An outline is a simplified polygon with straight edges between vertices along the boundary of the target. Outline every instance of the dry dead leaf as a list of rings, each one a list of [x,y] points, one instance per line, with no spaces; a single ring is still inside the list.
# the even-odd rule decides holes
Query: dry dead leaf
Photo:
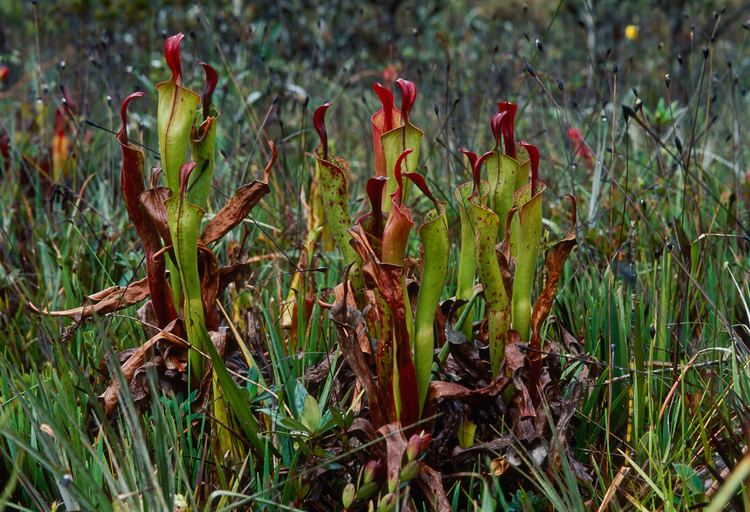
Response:
[[[272,152],[271,158],[264,171],[263,181],[254,181],[237,189],[234,195],[207,224],[201,237],[201,243],[208,245],[220,239],[246,218],[255,205],[270,191],[268,184],[268,176],[277,156],[276,145],[272,142],[268,142]]]
[[[33,313],[56,317],[64,317],[73,318],[76,322],[80,322],[94,315],[101,315],[113,312],[136,304],[149,296],[149,286],[146,278],[145,278],[123,287],[115,286],[107,288],[87,297],[88,304],[73,309],[56,311],[41,310],[31,303],[26,304]]]
[[[143,366],[147,354],[156,343],[163,340],[180,345],[185,346],[185,341],[171,332],[175,330],[178,320],[172,322],[163,330],[133,351],[127,361],[122,365],[121,369],[125,382],[129,383],[138,369]],[[112,413],[117,405],[120,386],[118,380],[114,380],[100,397],[103,402],[105,413],[108,415]]]

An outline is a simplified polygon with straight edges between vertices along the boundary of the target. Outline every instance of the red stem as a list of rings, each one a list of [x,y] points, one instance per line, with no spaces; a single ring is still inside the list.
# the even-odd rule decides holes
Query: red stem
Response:
[[[171,80],[175,81],[175,83],[180,84],[182,76],[180,53],[180,45],[185,36],[181,33],[171,36],[166,40],[164,49],[165,57],[168,65],[172,72],[172,76]]]
[[[525,141],[520,141],[519,144],[529,153],[531,170],[531,196],[535,195],[537,188],[539,179],[538,174],[538,169],[540,158],[540,154],[536,146]]]
[[[402,173],[402,164],[409,154],[413,152],[413,148],[408,148],[402,152],[398,158],[395,165],[395,178],[397,182],[397,188],[393,194],[396,204],[400,205],[401,203],[403,182]]]
[[[502,111],[504,112],[499,112],[493,115],[490,120],[490,125],[493,136],[495,140],[495,150],[498,150],[500,146],[502,128],[507,111]]]
[[[218,83],[218,76],[216,70],[208,64],[204,62],[198,63],[204,68],[206,84],[202,96],[202,106],[204,121],[209,115],[209,110],[211,103],[212,96]]]
[[[405,124],[409,124],[409,115],[415,101],[417,94],[416,85],[412,82],[399,77],[396,82],[400,89],[402,94],[402,101],[401,114]]]
[[[327,110],[332,104],[332,102],[328,101],[316,109],[313,116],[313,124],[319,136],[323,154],[323,159],[327,161],[328,159],[328,141],[327,130],[325,124],[325,115]]]
[[[378,82],[373,85],[373,90],[377,95],[381,102],[383,111],[383,119],[384,123],[383,128],[383,132],[387,132],[393,128],[394,95],[391,91]]]
[[[514,127],[514,120],[517,107],[518,106],[508,101],[498,103],[499,112],[505,112],[509,114],[503,119],[502,128],[503,137],[505,145],[505,153],[513,158],[516,158]]]

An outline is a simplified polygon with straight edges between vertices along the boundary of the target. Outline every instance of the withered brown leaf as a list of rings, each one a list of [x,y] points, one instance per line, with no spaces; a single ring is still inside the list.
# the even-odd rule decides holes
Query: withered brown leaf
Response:
[[[158,342],[164,340],[168,342],[185,346],[185,341],[172,333],[176,326],[178,320],[173,320],[170,324],[131,353],[129,358],[122,364],[121,369],[125,382],[129,384],[136,371],[144,364],[146,356],[152,347]],[[109,415],[113,412],[118,402],[118,396],[120,389],[119,381],[116,378],[108,387],[100,397],[103,403],[105,414]]]
[[[207,224],[201,237],[201,243],[208,245],[220,239],[246,218],[249,213],[265,195],[269,193],[268,178],[271,169],[277,158],[276,144],[271,141],[269,145],[272,152],[271,158],[264,171],[263,181],[254,181],[237,189],[234,195]]]
[[[554,301],[564,265],[571,251],[576,244],[576,201],[574,196],[567,194],[567,198],[571,203],[571,227],[566,236],[552,247],[546,258],[545,265],[548,275],[543,291],[534,304],[531,320],[531,329],[532,333],[529,346],[531,350],[529,354],[530,368],[530,381],[533,391],[537,393],[537,385],[541,370],[541,328],[551,309]]]
[[[109,313],[134,305],[148,297],[150,292],[147,277],[123,287],[119,286],[113,286],[86,297],[88,304],[72,309],[55,311],[41,310],[30,302],[26,305],[33,313],[57,317],[68,317],[80,322],[94,315],[101,315]]]

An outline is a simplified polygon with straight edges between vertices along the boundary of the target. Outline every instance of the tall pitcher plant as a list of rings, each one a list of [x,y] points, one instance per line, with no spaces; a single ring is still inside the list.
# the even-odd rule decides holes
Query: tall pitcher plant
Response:
[[[217,130],[219,111],[211,102],[218,79],[216,71],[207,64],[201,63],[205,73],[205,89],[199,94],[183,85],[179,46],[184,36],[179,34],[167,38],[165,45],[165,56],[172,77],[156,85],[158,96],[157,120],[161,167],[152,169],[149,189],[145,185],[145,156],[142,150],[127,137],[127,111],[133,100],[145,95],[141,92],[132,93],[123,101],[121,109],[122,125],[116,136],[122,150],[121,188],[128,214],[145,250],[146,279],[124,287],[113,286],[88,297],[87,304],[75,309],[46,313],[51,315],[73,317],[79,321],[96,314],[104,314],[138,303],[148,297],[160,332],[140,348],[122,367],[126,380],[131,379],[136,368],[143,364],[146,352],[158,341],[181,344],[187,339],[187,367],[190,385],[201,388],[203,398],[209,389],[213,390],[212,413],[217,422],[217,439],[222,454],[228,454],[232,460],[241,460],[244,451],[233,431],[244,430],[248,442],[261,454],[264,450],[257,421],[250,411],[242,390],[233,380],[223,361],[224,343],[214,343],[214,339],[221,340],[216,302],[221,289],[219,261],[210,246],[222,238],[241,222],[269,190],[267,181],[276,157],[275,146],[270,142],[271,158],[264,171],[263,178],[240,187],[221,209],[202,227],[202,221],[207,208],[215,165]],[[113,384],[104,394],[105,412],[111,413],[117,405],[117,385]],[[210,361],[212,370],[210,382],[203,379],[208,376],[206,360]]]
[[[201,62],[205,75],[205,88],[201,95],[183,85],[180,46],[184,36],[179,34],[168,38],[165,44],[165,56],[172,77],[156,85],[158,96],[157,122],[162,173],[166,186],[157,186],[158,175],[152,175],[152,188],[141,193],[139,199],[155,230],[161,234],[164,246],[159,256],[166,259],[171,287],[161,283],[171,297],[171,302],[157,307],[157,290],[151,289],[151,297],[156,309],[163,308],[180,320],[189,345],[188,352],[190,379],[196,385],[201,383],[206,373],[205,358],[210,360],[213,372],[210,382],[213,396],[212,412],[217,421],[216,439],[221,453],[238,462],[244,455],[244,450],[234,431],[243,430],[249,443],[260,453],[263,449],[257,421],[247,408],[242,389],[233,381],[212,338],[219,336],[216,302],[220,285],[218,259],[209,246],[219,240],[242,221],[269,190],[267,180],[276,156],[275,146],[271,144],[271,160],[266,167],[262,181],[255,181],[241,187],[202,229],[202,221],[207,208],[215,166],[217,129],[220,113],[211,102],[219,77],[210,65]],[[152,255],[148,262],[153,265],[158,255]],[[125,122],[126,99],[123,109],[123,127]]]
[[[508,102],[500,102],[497,112],[489,121],[495,144],[494,148],[478,158],[475,153],[462,149],[469,160],[473,178],[469,195],[469,182],[460,186],[456,191],[461,213],[461,246],[457,292],[457,298],[468,299],[475,276],[482,286],[486,309],[491,367],[495,376],[500,376],[502,364],[506,356],[506,347],[511,337],[518,342],[529,343],[535,355],[529,359],[536,360],[541,348],[539,330],[551,307],[550,296],[554,298],[561,268],[575,241],[574,230],[551,249],[546,266],[549,276],[538,304],[532,302],[533,288],[542,236],[542,196],[547,184],[539,178],[540,155],[537,147],[524,141],[516,142],[514,125],[516,106]],[[573,206],[573,224],[575,224],[575,202],[571,195]],[[485,167],[487,178],[482,180],[482,172]]]
[[[316,164],[320,172],[323,199],[327,224],[347,263],[354,265],[347,286],[351,286],[358,307],[364,309],[369,305],[374,313],[367,317],[369,335],[375,338],[375,371],[382,410],[376,412],[376,423],[383,424],[397,420],[408,426],[417,421],[426,402],[435,346],[434,319],[447,276],[449,248],[448,224],[444,205],[433,196],[422,175],[416,172],[422,131],[411,123],[410,114],[417,95],[416,85],[401,78],[396,82],[402,94],[401,108],[396,108],[392,91],[377,83],[373,88],[383,105],[372,117],[375,175],[365,184],[371,210],[353,222],[349,211],[348,166],[344,160],[329,153],[328,138],[323,116],[331,103],[324,104],[315,112],[314,123],[321,142],[316,154]],[[433,204],[417,231],[422,242],[423,251],[420,287],[415,311],[413,312],[406,285],[406,271],[407,245],[415,224],[412,213],[406,202],[410,182],[414,184]]]
[[[207,304],[207,312],[204,308],[198,259],[201,222],[205,213],[214,167],[217,112],[211,108],[211,97],[217,82],[217,74],[210,65],[203,64],[206,76],[206,86],[203,97],[182,84],[182,70],[180,56],[180,44],[185,36],[178,34],[167,39],[165,46],[165,57],[172,74],[170,79],[157,84],[158,100],[157,122],[161,163],[166,186],[163,203],[166,212],[169,238],[165,243],[172,241],[169,256],[170,277],[175,305],[184,315],[184,325],[189,343],[193,348],[189,353],[192,372],[199,381],[203,374],[203,354],[207,353],[211,344],[205,315],[213,310],[213,305]],[[189,148],[194,161],[185,161]],[[199,105],[203,106],[197,114],[200,125],[196,128],[196,115]]]

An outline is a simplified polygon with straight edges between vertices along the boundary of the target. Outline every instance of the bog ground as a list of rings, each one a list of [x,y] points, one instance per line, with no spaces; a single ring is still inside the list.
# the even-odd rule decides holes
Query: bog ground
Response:
[[[0,2],[0,454],[0,510],[81,511],[293,510],[402,511],[750,510],[750,173],[747,124],[750,119],[750,6],[744,2],[478,2],[169,2],[8,1]]]

